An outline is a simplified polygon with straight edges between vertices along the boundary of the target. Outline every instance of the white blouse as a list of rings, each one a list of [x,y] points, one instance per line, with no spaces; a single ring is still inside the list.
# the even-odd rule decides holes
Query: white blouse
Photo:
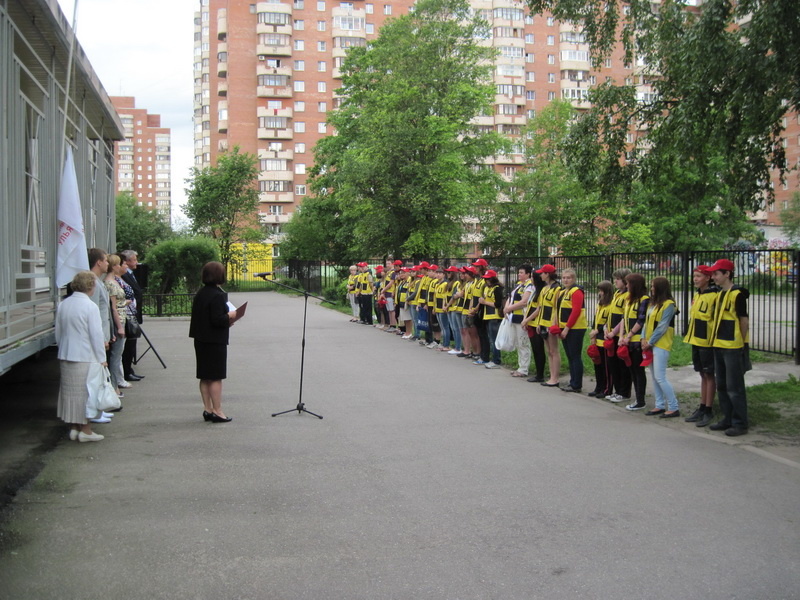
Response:
[[[101,319],[98,307],[85,293],[75,292],[70,296],[61,302],[57,311],[55,326],[55,332],[59,359],[75,362],[94,362],[101,363],[106,361],[106,357]]]

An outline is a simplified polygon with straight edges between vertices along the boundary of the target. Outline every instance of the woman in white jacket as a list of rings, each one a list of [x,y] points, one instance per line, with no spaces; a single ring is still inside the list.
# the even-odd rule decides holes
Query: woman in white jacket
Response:
[[[55,329],[61,373],[57,415],[70,426],[70,439],[82,442],[101,441],[105,436],[92,432],[91,425],[86,417],[86,406],[89,395],[87,385],[90,364],[95,363],[106,365],[106,357],[101,319],[98,307],[89,297],[95,292],[95,276],[89,270],[77,273],[71,283],[73,294],[61,302],[57,311]]]

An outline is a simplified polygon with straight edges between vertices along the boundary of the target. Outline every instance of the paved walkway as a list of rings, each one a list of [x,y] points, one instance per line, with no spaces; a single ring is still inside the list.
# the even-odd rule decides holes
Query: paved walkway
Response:
[[[0,524],[0,598],[28,599],[59,598],[427,599],[796,598],[800,587],[800,525],[797,521],[800,473],[797,462],[748,451],[745,443],[691,427],[667,426],[604,402],[533,385],[397,339],[368,327],[351,324],[339,313],[310,304],[303,395],[308,408],[325,416],[323,420],[294,413],[272,418],[270,414],[297,405],[303,299],[265,293],[231,295],[234,302],[250,301],[246,319],[233,328],[224,410],[235,419],[229,425],[205,424],[193,374],[194,364],[186,320],[148,322],[145,327],[169,366],[165,371],[149,353],[139,368],[148,377],[130,390],[113,424],[97,428],[108,437],[97,445],[69,442],[59,427],[55,449],[34,459],[44,466],[34,480],[17,494]]]

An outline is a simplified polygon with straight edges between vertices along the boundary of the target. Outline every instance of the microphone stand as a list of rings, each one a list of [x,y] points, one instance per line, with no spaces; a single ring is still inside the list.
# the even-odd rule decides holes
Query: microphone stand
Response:
[[[274,284],[301,294],[304,296],[304,308],[302,338],[300,379],[299,388],[299,401],[295,408],[272,414],[271,416],[274,417],[292,412],[296,410],[299,416],[304,412],[323,420],[323,417],[306,409],[302,399],[303,387],[304,359],[306,340],[306,327],[308,298],[313,297],[324,302],[331,302],[326,299],[312,294],[305,290],[292,287],[283,283],[266,278],[274,273],[257,273],[253,275],[260,278],[268,283]]]

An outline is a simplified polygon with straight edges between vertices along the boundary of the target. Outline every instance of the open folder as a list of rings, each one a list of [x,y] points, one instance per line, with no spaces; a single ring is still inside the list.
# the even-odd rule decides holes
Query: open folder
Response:
[[[245,315],[248,302],[246,302],[236,309],[232,303],[228,302],[228,307],[231,311],[235,310],[236,314],[234,319],[233,319],[232,323],[237,321]]]

